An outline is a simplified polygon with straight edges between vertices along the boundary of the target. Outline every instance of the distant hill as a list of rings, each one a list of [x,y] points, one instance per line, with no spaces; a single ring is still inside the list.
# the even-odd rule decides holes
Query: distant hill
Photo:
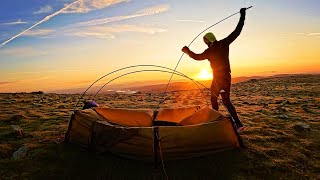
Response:
[[[130,94],[139,92],[146,93],[157,92],[161,92],[165,90],[167,83],[167,81],[149,81],[145,82],[136,82],[123,84],[109,85],[103,88],[99,93],[107,94],[118,93]],[[180,82],[171,82],[168,87],[167,91],[172,91],[187,90],[196,89],[198,88],[193,81],[182,81]],[[82,93],[89,87],[80,87],[76,88],[66,89],[50,91],[47,93],[68,94],[77,94]],[[232,78],[232,84],[237,83],[245,81],[252,79],[257,79],[266,78],[263,76],[254,76],[250,77],[238,77]],[[103,85],[99,84],[101,85],[94,86],[86,93],[90,93],[88,94],[96,93]],[[211,80],[206,80],[208,81],[198,81],[202,84],[208,88],[209,88],[211,84]],[[203,88],[203,86],[199,85],[200,88]]]

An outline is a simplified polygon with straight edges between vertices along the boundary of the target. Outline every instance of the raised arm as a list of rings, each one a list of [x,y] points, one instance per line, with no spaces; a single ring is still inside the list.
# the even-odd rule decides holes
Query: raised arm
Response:
[[[245,18],[246,12],[246,8],[241,8],[240,11],[240,15],[241,13],[240,19],[235,30],[227,37],[224,39],[222,41],[228,44],[231,44],[240,34],[244,25]]]
[[[203,52],[204,53],[198,54],[197,54],[193,52],[186,46],[182,48],[182,51],[188,55],[193,59],[199,61],[203,60],[208,59],[208,49]]]

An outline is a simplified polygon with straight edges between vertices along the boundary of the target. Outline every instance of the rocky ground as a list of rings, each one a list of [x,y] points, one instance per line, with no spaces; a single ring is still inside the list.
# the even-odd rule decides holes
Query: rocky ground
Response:
[[[291,76],[275,77],[248,81],[235,84],[232,88],[232,100],[242,120],[248,127],[241,135],[245,145],[246,149],[228,151],[200,158],[164,163],[169,179],[276,179],[320,179],[320,75],[293,75]],[[92,153],[71,145],[64,144],[63,141],[70,117],[79,95],[35,94],[0,94],[0,179],[112,179],[153,179],[153,164],[125,159],[108,154],[103,156]],[[122,108],[156,108],[162,94],[156,93],[100,95],[96,98],[96,102],[103,106]],[[204,94],[196,90],[190,91],[179,91],[166,94],[166,100],[160,107],[180,107],[196,105],[206,105],[210,99],[208,92]],[[163,173],[159,172],[160,176],[164,178]],[[225,112],[222,106],[221,111]]]

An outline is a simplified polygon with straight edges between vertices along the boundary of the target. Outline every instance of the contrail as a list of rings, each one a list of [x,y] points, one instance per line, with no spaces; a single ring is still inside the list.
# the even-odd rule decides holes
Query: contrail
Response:
[[[22,35],[28,31],[39,25],[44,22],[47,21],[53,17],[59,14],[70,7],[79,2],[84,1],[82,0],[77,0],[64,7],[58,11],[52,14],[47,16],[43,19],[30,27],[25,30],[14,36],[2,43],[1,42],[0,48],[1,48],[8,43]]]

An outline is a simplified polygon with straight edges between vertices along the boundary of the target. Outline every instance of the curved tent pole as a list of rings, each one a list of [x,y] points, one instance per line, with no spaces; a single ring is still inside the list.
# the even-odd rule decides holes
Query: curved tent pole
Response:
[[[121,68],[106,74],[101,77],[92,83],[82,94],[76,104],[73,110],[74,113],[80,101],[90,88],[99,81],[104,78],[110,75],[120,71],[132,68],[141,67],[154,67],[161,68],[173,71],[173,69],[162,66],[156,65],[131,65],[133,66],[129,66]],[[186,75],[180,72],[176,71],[174,71],[184,76],[186,76]],[[200,83],[198,82],[197,81],[190,78],[188,79],[192,80],[194,82]],[[94,97],[95,97],[98,92],[97,92]],[[99,92],[101,90],[100,88]],[[205,88],[207,89],[206,86]]]
[[[73,110],[74,113],[76,109],[76,108],[78,105],[80,101],[89,89],[95,84],[102,79],[110,75],[120,71],[132,68],[139,67],[157,67],[166,69],[170,69],[171,68],[162,67],[164,66],[154,65],[131,65],[133,66],[129,66],[118,69],[104,75],[92,83],[82,94],[76,104]]]
[[[123,74],[116,77],[107,82],[106,85],[107,85],[113,81],[120,78],[128,75],[133,74],[140,72],[163,72],[172,73],[172,71],[158,70],[136,70],[138,71],[134,71]],[[234,121],[232,116],[228,109],[227,108],[222,101],[223,100],[221,100],[213,93],[211,89],[207,88],[206,86],[199,82],[194,80],[194,82],[195,82],[203,87],[207,90],[219,100],[219,101],[224,107],[228,113],[229,115],[232,119],[232,121]],[[181,75],[176,72],[173,72],[173,74],[181,76]],[[187,76],[183,76],[191,80],[193,80],[193,79]]]
[[[176,75],[182,76],[183,75],[181,75],[176,72],[161,70],[136,70],[138,71],[134,71],[123,74],[116,77],[107,82],[106,85],[107,85],[113,81],[120,78],[128,75],[137,73],[142,72],[163,72],[172,73]],[[201,83],[197,81],[194,81],[197,83],[202,86],[207,90],[210,91],[211,94],[215,96],[224,107],[228,113],[234,123],[234,120],[231,114],[228,109],[224,104],[217,96],[217,95],[213,93],[211,89],[207,88],[206,86]],[[183,76],[185,77],[191,80],[193,80],[193,79],[187,76]]]
[[[232,116],[228,109],[223,103],[217,96],[217,95],[213,93],[211,89],[207,88],[206,86],[199,82],[185,75],[177,74],[180,72],[174,71],[154,70],[138,70],[140,71],[135,71],[123,74],[114,78],[106,83],[105,85],[106,85],[119,78],[127,75],[136,73],[141,72],[162,72],[173,73],[173,74],[185,77],[200,85],[210,92],[210,93],[216,97],[217,97],[218,101],[222,104],[228,113],[229,115],[232,119],[234,121]],[[80,101],[80,100],[89,89],[96,83],[100,80],[109,75],[113,73],[117,72],[121,70],[128,69],[133,67],[150,66],[158,67],[162,67],[163,66],[151,65],[137,65],[133,66],[130,66],[119,69],[109,73],[101,77],[89,86],[86,90],[81,96],[76,105],[74,108],[74,112],[76,108]],[[169,68],[163,67],[166,69],[171,69]]]
[[[134,67],[155,67],[165,69],[172,71],[174,71],[173,69],[167,67],[156,65],[137,65]],[[181,77],[185,77],[193,81],[194,82],[196,81],[190,78],[186,75],[178,71],[175,71],[177,73],[181,75],[183,76]],[[107,85],[105,83],[104,86],[101,87],[96,93],[93,98],[94,99],[99,92]],[[130,68],[132,68],[131,66]]]
[[[104,87],[109,84],[115,80],[128,75],[137,73],[142,72],[161,72],[172,73],[171,71],[161,70],[154,70],[148,69],[146,70],[142,70],[132,71],[118,76],[108,81],[103,87]],[[201,90],[201,89],[197,84],[197,83],[201,85],[206,89],[208,89],[207,87],[200,83],[185,75],[184,75],[174,72],[175,75],[178,75],[186,78],[193,81],[197,86],[203,94],[205,97],[205,95]],[[97,93],[102,89],[103,88],[101,88]],[[207,104],[209,105],[208,101]]]
[[[184,77],[190,80],[197,86],[200,91],[204,96],[205,98],[205,95],[197,83],[199,83],[199,82],[195,80],[180,72],[176,71],[175,73],[178,73],[175,75],[178,75],[182,77]],[[95,95],[94,95],[92,100],[94,100],[94,99],[101,90],[106,86],[108,82],[106,83],[97,91]],[[170,70],[170,72],[174,70],[166,67],[159,66],[149,65],[144,65],[144,66],[159,67],[163,68],[164,69]],[[206,99],[207,104],[209,105],[208,101]]]
[[[213,94],[224,107],[228,113],[234,123],[234,120],[231,114],[227,108],[222,101],[222,100],[217,97],[218,96],[214,94],[211,89],[207,88],[206,86],[199,82],[194,80],[191,78],[185,75],[178,74],[178,72],[176,71],[155,70],[138,70],[140,71],[135,71],[123,74],[114,78],[106,83],[105,85],[106,85],[110,83],[115,80],[127,75],[136,73],[141,72],[163,72],[172,73],[176,75],[182,76],[187,78],[202,86],[203,87],[211,93],[212,96]],[[130,66],[119,69],[109,73],[103,76],[90,85],[87,89],[82,95],[78,101],[74,109],[74,113],[77,106],[80,101],[80,100],[89,89],[97,82],[107,76],[113,73],[117,72],[121,70],[128,69],[133,67],[150,66],[161,67],[163,66],[149,65],[137,65],[133,66]],[[170,69],[169,67],[168,69]]]

